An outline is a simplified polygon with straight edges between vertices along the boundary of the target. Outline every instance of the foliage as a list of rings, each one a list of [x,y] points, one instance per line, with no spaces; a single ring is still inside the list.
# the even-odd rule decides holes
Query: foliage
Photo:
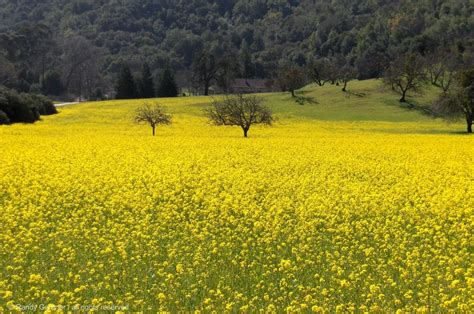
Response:
[[[39,111],[34,102],[30,100],[27,95],[20,95],[15,91],[4,88],[0,88],[0,110],[4,112],[8,118],[9,122],[14,123],[20,122],[27,123],[32,123],[39,119]]]
[[[6,113],[1,110],[0,111],[0,125],[5,124],[9,124],[10,122],[10,121]]]
[[[458,119],[460,116],[464,116],[467,126],[467,132],[472,134],[472,126],[474,118],[474,69],[466,70],[460,71],[457,75],[457,80],[455,88],[452,89],[450,93],[443,93],[434,104],[434,108],[436,113],[448,119]]]
[[[277,74],[276,83],[282,91],[289,91],[294,98],[295,96],[295,90],[302,88],[307,82],[306,79],[305,74],[302,68],[298,66],[294,65],[289,65],[280,69]]]
[[[138,92],[139,98],[154,98],[155,96],[155,88],[153,79],[151,71],[149,66],[146,62],[142,67],[142,73],[137,85],[138,85]]]
[[[171,115],[167,114],[164,108],[157,104],[152,107],[147,102],[139,107],[136,111],[135,120],[136,123],[146,123],[152,127],[152,133],[155,137],[155,132],[156,126],[161,125],[167,125],[171,124],[172,120]]]
[[[5,0],[0,7],[0,55],[9,60],[3,69],[0,61],[0,83],[3,73],[10,73],[13,64],[13,75],[9,74],[7,85],[26,92],[32,84],[40,82],[45,69],[61,72],[64,84],[70,93],[87,92],[78,88],[86,84],[85,74],[100,85],[113,80],[120,70],[120,65],[125,61],[130,65],[132,72],[138,72],[143,62],[149,62],[152,71],[155,75],[169,64],[176,73],[191,70],[193,62],[205,46],[216,58],[232,55],[239,70],[234,74],[243,77],[260,77],[273,78],[278,65],[286,62],[306,67],[314,59],[332,58],[339,54],[349,57],[357,69],[357,78],[362,79],[382,76],[390,61],[398,55],[410,52],[428,55],[446,47],[454,47],[461,51],[471,50],[474,26],[472,1],[466,0],[417,1],[325,0],[276,1],[272,0],[181,1],[131,0],[124,3],[114,0],[93,1],[87,0],[73,0],[17,1]],[[96,56],[77,68],[75,60],[84,60],[81,55]],[[67,83],[69,74],[73,68],[75,84]],[[84,64],[99,58],[94,66]],[[29,75],[18,75],[26,69]],[[94,47],[101,50],[88,49]]]
[[[117,80],[116,87],[115,92],[116,90],[116,99],[132,99],[138,97],[136,84],[133,76],[128,65],[123,65],[120,73]]]
[[[161,76],[158,88],[157,89],[157,96],[160,97],[174,97],[178,96],[178,87],[175,80],[174,76],[170,68],[166,67]]]
[[[43,93],[46,95],[52,95],[57,96],[61,95],[64,91],[64,87],[62,82],[60,73],[53,71],[47,71],[41,84],[41,88]]]
[[[202,109],[210,99],[201,97],[170,98],[160,101],[176,122],[171,128],[163,128],[164,137],[147,136],[149,130],[130,122],[130,117],[142,102],[133,100],[88,103],[62,108],[60,115],[46,117],[40,124],[0,127],[0,255],[0,312],[10,312],[10,306],[19,304],[92,305],[110,304],[129,306],[124,312],[302,312],[471,312],[473,296],[472,219],[474,199],[472,137],[449,133],[453,127],[399,107],[397,99],[382,90],[376,81],[352,82],[351,93],[369,93],[364,98],[341,92],[340,87],[329,85],[307,90],[309,95],[318,95],[318,106],[297,106],[287,93],[264,96],[281,121],[270,128],[255,126],[255,136],[244,142],[234,128],[215,128],[203,122]]]
[[[21,94],[22,98],[28,103],[31,108],[35,108],[35,112],[36,111],[41,115],[49,115],[56,114],[57,110],[53,103],[50,99],[45,96],[38,94]]]

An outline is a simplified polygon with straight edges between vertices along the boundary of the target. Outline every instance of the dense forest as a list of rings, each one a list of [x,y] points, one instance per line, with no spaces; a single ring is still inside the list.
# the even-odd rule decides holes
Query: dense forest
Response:
[[[215,0],[43,0],[39,1],[13,0],[0,0],[0,84],[22,92],[41,91],[47,95],[65,91],[76,95],[99,96],[113,86],[115,77],[125,62],[135,74],[147,62],[155,78],[166,68],[171,68],[181,78],[188,78],[195,60],[203,50],[237,62],[233,68],[234,77],[257,78],[270,78],[276,75],[275,70],[289,64],[305,66],[321,59],[342,56],[348,59],[357,71],[358,78],[380,77],[390,61],[400,54],[410,52],[426,55],[434,54],[439,48],[453,47],[461,52],[471,49],[474,36],[474,6],[472,0]]]

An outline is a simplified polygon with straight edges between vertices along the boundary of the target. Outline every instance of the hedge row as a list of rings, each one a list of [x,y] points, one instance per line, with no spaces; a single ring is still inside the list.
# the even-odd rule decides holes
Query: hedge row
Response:
[[[0,124],[21,123],[32,123],[40,119],[40,115],[47,115],[56,114],[57,111],[52,101],[45,96],[33,94],[26,94],[24,93],[20,94],[15,91],[6,88],[0,87]]]

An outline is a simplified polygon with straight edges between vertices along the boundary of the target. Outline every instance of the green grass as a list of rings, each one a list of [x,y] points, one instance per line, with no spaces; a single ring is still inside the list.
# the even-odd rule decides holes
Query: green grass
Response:
[[[302,97],[306,100],[303,105],[298,104],[294,98],[288,93],[282,94],[275,94],[267,96],[269,103],[273,105],[276,112],[280,113],[283,117],[294,117],[333,121],[339,120],[344,121],[376,121],[399,122],[427,121],[433,118],[423,114],[419,111],[399,102],[399,95],[386,88],[380,80],[367,80],[365,81],[354,81],[349,83],[347,92],[342,92],[342,87],[328,84],[322,87],[313,84],[306,87],[297,93],[297,98]],[[434,88],[427,86],[425,94],[419,95],[412,95],[409,98],[409,103],[419,106],[428,106],[437,96],[438,91]]]
[[[285,126],[290,127],[291,123],[301,121],[351,122],[371,131],[379,131],[378,124],[370,124],[371,121],[376,122],[389,123],[390,127],[384,127],[382,132],[392,132],[401,133],[420,132],[419,124],[425,124],[425,133],[447,133],[464,132],[464,127],[463,123],[449,124],[439,119],[435,119],[421,110],[415,109],[421,107],[428,107],[440,92],[436,87],[427,86],[422,94],[410,94],[408,98],[409,104],[402,104],[398,101],[400,96],[384,86],[380,80],[366,80],[364,81],[353,81],[349,83],[347,92],[343,92],[340,86],[328,84],[322,87],[312,84],[298,91],[296,98],[291,97],[290,93],[277,93],[261,94],[266,104],[272,108],[278,120],[275,126]],[[129,128],[133,120],[133,113],[138,104],[145,102],[154,103],[159,103],[166,107],[178,123],[188,123],[183,121],[193,120],[193,124],[206,124],[203,109],[209,104],[213,97],[195,96],[187,97],[156,99],[106,101],[85,103],[59,108],[60,115],[45,117],[46,121],[54,121],[54,125],[60,126],[65,125],[92,128],[106,123],[115,128],[120,127]]]

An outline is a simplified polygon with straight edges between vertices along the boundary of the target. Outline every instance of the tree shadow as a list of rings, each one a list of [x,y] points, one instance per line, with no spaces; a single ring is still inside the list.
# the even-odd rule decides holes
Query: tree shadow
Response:
[[[426,116],[433,117],[431,118],[436,118],[439,116],[429,107],[431,106],[427,105],[418,104],[414,102],[407,101],[405,102],[399,102],[400,107],[409,111],[417,111],[421,113]]]
[[[381,133],[394,134],[409,134],[430,135],[440,135],[461,136],[473,136],[472,134],[465,132],[467,131],[453,130],[441,130],[437,129],[417,130],[391,130],[373,129],[376,131]]]
[[[295,97],[295,101],[298,105],[313,104],[319,104],[318,100],[317,102],[313,97],[308,96],[296,95]]]
[[[345,92],[346,97],[349,98],[353,96],[357,97],[362,98],[368,95],[367,94],[367,93],[362,92],[358,92],[347,90]]]

